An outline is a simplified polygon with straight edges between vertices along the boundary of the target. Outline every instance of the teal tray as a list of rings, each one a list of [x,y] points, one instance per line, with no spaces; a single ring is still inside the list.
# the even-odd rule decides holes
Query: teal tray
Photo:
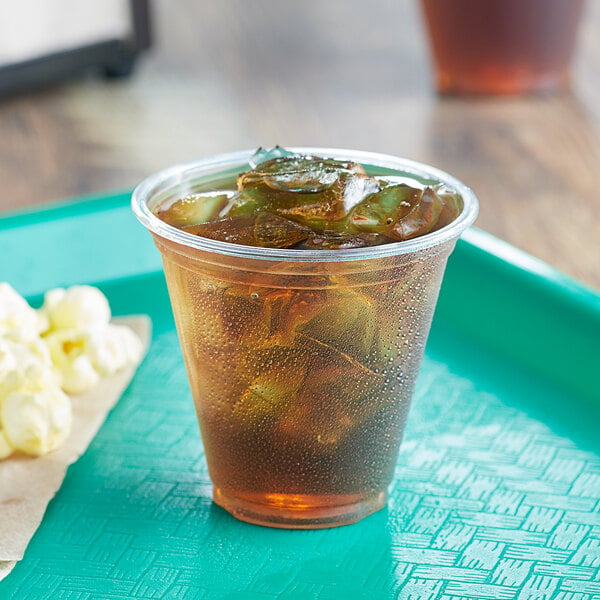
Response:
[[[296,600],[370,599],[455,600],[467,598],[597,600],[600,596],[600,297],[525,254],[475,229],[460,240],[449,262],[399,460],[388,508],[352,526],[316,531],[273,530],[238,522],[210,502],[210,484],[158,255],[148,235],[129,212],[127,193],[0,218],[0,276],[37,303],[40,293],[51,286],[96,282],[109,297],[116,314],[149,313],[155,326],[151,350],[129,388],[85,454],[70,469],[21,562],[0,585],[0,599],[36,600],[153,599],[292,599]]]

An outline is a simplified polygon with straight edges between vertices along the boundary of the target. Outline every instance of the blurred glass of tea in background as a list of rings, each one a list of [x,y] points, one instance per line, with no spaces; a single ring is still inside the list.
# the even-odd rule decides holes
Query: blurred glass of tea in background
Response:
[[[569,67],[574,51],[584,0],[420,0],[429,35],[434,62],[436,87],[441,94],[513,94],[550,92],[567,88],[569,81]]]

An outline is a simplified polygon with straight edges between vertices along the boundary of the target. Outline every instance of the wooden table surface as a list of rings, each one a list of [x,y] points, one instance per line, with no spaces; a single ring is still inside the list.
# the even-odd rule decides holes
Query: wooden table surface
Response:
[[[149,173],[164,167],[215,153],[275,144],[344,147],[401,155],[438,166],[468,183],[479,196],[481,208],[477,225],[593,287],[600,287],[600,2],[588,1],[573,69],[572,92],[546,97],[466,99],[437,97],[432,89],[428,50],[417,4],[415,0],[400,0],[372,3],[355,0],[288,2],[222,0],[213,3],[188,0],[176,3],[154,0],[156,44],[129,80],[109,81],[90,79],[0,101],[0,210],[12,210],[82,194],[132,186]]]

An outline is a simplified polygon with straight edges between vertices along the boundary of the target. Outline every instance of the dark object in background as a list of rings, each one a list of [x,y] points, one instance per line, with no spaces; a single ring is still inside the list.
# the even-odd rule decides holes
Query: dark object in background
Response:
[[[114,35],[107,34],[105,39],[99,39],[91,34],[89,43],[79,42],[75,48],[65,40],[65,47],[40,55],[28,56],[23,60],[16,60],[0,65],[0,96],[6,96],[45,86],[89,73],[94,72],[109,78],[125,77],[131,74],[136,60],[140,53],[150,47],[151,39],[151,29],[149,0],[120,0],[123,4],[120,16],[112,17],[122,21],[118,28],[119,33]],[[92,11],[88,16],[91,20],[96,16],[93,11],[106,12],[108,5],[102,2],[89,5]],[[53,37],[52,45],[60,44],[60,33],[52,32]],[[79,20],[73,27],[82,26],[86,31],[90,29],[90,23],[84,24]],[[74,18],[70,13],[58,16],[65,20]],[[118,3],[112,2],[113,9]],[[57,2],[53,8],[59,8]],[[35,14],[30,17],[35,20]]]
[[[436,87],[441,94],[512,94],[552,92],[567,88],[569,82],[569,66],[573,55],[584,0],[421,0],[424,15],[428,30],[435,65]]]

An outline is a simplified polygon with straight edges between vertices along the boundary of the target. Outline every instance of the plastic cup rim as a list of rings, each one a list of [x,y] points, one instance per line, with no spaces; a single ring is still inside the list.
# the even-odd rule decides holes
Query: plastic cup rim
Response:
[[[403,174],[434,179],[449,186],[461,195],[463,202],[463,209],[458,217],[450,224],[433,232],[413,239],[363,248],[319,250],[264,248],[229,243],[193,235],[166,223],[157,217],[148,206],[148,202],[158,190],[175,187],[190,179],[202,176],[202,170],[210,171],[221,166],[225,168],[246,163],[256,153],[255,149],[216,155],[177,165],[160,171],[144,179],[133,191],[131,202],[132,210],[140,222],[152,233],[185,247],[239,258],[278,261],[301,262],[329,262],[365,260],[418,252],[457,238],[473,223],[478,213],[478,201],[472,190],[453,176],[435,167],[415,161],[386,154],[344,149],[315,147],[285,147],[291,152],[351,160],[371,166],[401,170]]]

